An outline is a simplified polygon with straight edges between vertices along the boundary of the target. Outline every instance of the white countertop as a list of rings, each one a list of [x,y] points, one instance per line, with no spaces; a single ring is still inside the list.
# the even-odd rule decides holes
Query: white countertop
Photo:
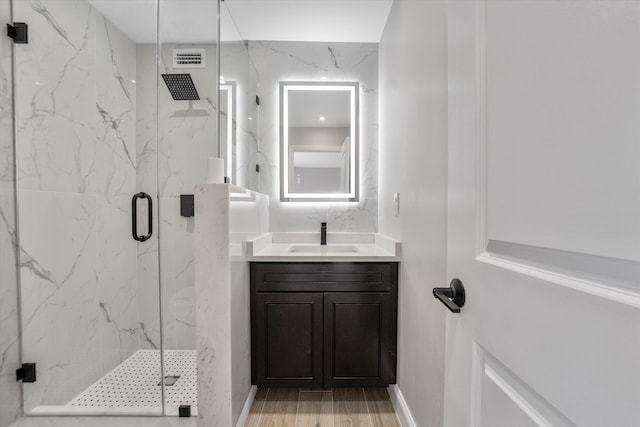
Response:
[[[314,261],[351,262],[400,261],[400,242],[376,233],[327,233],[327,246],[320,246],[320,233],[269,233],[247,242],[248,261],[279,262],[277,261],[294,262]]]

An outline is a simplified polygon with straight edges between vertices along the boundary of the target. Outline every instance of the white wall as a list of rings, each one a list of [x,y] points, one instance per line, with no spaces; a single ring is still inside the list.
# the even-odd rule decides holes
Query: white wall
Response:
[[[399,328],[397,384],[405,399],[416,425],[422,427],[440,427],[443,421],[443,409],[445,330],[445,308],[432,297],[432,287],[445,286],[446,275],[447,137],[447,54],[446,1],[427,1],[395,0],[379,47],[380,103],[380,119],[379,232],[402,241],[402,256],[399,291]],[[400,215],[394,216],[393,195],[400,192]]]

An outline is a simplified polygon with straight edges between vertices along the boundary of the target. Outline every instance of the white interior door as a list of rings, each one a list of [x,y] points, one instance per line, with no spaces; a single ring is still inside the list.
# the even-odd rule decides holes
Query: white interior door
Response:
[[[449,1],[449,167],[448,278],[460,277],[466,288],[466,304],[460,314],[448,313],[445,400],[446,427],[479,426],[485,427],[550,425],[613,427],[640,426],[640,1],[479,1]]]

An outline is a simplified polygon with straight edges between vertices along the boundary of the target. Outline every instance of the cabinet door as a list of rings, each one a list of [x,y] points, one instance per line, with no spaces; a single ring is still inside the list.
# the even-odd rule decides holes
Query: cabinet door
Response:
[[[392,347],[392,327],[393,321],[390,293],[324,293],[324,386],[387,386],[390,382],[390,370]]]
[[[254,326],[256,377],[256,385],[263,386],[322,387],[322,309],[323,297],[322,293],[257,293],[255,297],[255,321]]]

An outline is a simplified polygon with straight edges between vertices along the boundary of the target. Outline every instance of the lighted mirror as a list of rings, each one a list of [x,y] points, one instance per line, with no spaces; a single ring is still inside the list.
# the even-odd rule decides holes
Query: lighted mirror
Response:
[[[358,201],[358,188],[359,84],[355,82],[281,82],[280,87],[281,197],[281,201]]]

